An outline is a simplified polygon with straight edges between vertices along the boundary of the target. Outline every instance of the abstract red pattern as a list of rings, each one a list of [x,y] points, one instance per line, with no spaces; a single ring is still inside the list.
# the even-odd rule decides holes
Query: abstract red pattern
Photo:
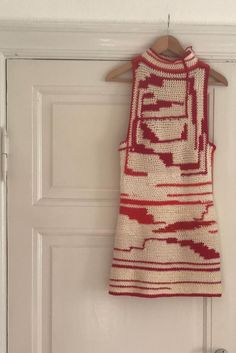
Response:
[[[198,58],[191,45],[184,49],[183,57],[174,60],[165,58],[149,48],[142,54],[132,59],[133,82],[127,138],[119,144],[120,166],[120,205],[115,232],[112,262],[110,272],[108,293],[112,295],[125,295],[149,298],[179,296],[213,297],[222,295],[221,262],[219,232],[213,193],[213,168],[215,144],[209,140],[208,123],[208,91],[209,65]]]

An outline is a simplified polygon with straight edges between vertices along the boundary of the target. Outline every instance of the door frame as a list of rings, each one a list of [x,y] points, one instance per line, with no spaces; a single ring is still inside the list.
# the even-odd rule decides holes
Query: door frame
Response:
[[[7,89],[6,74],[8,61],[12,59],[52,59],[75,60],[128,60],[132,57],[144,51],[158,36],[166,34],[166,24],[132,23],[90,22],[50,21],[0,20],[0,128],[7,128]],[[206,61],[210,61],[214,67],[214,62],[236,62],[236,25],[221,25],[185,24],[171,24],[169,33],[178,37],[185,46],[192,44],[199,57]],[[8,274],[7,267],[7,186],[1,179],[0,184],[0,284],[0,352],[9,353],[7,347],[7,278]],[[203,352],[211,352],[212,340],[211,334],[212,316],[212,298],[203,298],[203,321],[204,325],[203,340]]]

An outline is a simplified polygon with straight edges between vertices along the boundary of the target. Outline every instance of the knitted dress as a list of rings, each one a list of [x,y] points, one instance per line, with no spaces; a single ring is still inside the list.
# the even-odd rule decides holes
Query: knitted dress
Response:
[[[191,45],[184,49],[184,56],[175,60],[157,54],[150,48],[132,59],[133,84],[127,138],[118,145],[120,160],[120,197],[119,212],[115,232],[112,263],[111,263],[108,293],[112,295],[121,295],[138,296],[147,298],[177,296],[204,296],[213,297],[222,295],[220,256],[220,243],[213,191],[213,164],[216,145],[209,141],[208,126],[208,89],[209,65],[198,58]]]

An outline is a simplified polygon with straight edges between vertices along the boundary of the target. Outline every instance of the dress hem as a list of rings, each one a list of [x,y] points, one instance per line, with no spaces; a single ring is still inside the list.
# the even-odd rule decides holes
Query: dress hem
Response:
[[[151,295],[138,293],[126,292],[115,292],[109,291],[108,294],[117,296],[121,295],[128,296],[134,296],[147,298],[164,297],[180,296],[199,297],[222,297],[222,294],[220,293],[213,294],[201,293],[184,293],[162,294],[155,294]]]

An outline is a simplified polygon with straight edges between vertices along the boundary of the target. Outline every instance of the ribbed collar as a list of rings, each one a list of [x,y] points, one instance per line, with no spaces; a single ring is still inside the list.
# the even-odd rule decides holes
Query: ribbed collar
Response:
[[[190,69],[193,67],[195,67],[199,60],[199,59],[196,55],[195,51],[193,50],[192,46],[188,46],[184,48],[184,52],[182,56],[175,59],[170,59],[161,54],[161,55],[156,53],[152,48],[148,48],[141,56],[153,65],[161,69],[167,70],[180,71],[186,71],[186,69]]]

